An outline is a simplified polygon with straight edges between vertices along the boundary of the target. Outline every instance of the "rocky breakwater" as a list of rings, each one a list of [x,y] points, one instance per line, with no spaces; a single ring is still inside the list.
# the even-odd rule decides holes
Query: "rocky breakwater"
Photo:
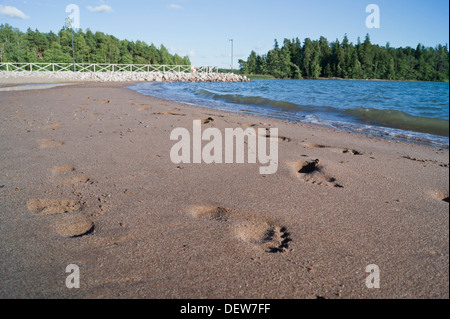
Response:
[[[63,81],[67,82],[80,81],[107,82],[240,82],[251,81],[245,76],[229,73],[212,73],[196,72],[192,73],[178,72],[73,72],[69,71],[61,72],[23,72],[12,71],[8,72],[0,72],[0,80],[6,82],[9,80],[41,80],[54,82],[55,81]]]

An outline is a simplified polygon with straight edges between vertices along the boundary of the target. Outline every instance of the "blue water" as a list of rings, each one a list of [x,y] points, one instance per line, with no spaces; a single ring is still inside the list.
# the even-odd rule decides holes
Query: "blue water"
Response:
[[[402,140],[413,141],[447,148],[449,144],[449,83],[368,81],[318,80],[254,80],[250,82],[234,83],[213,82],[185,83],[143,83],[135,85],[133,89],[141,93],[169,100],[228,111],[238,112],[302,122],[315,123],[350,131]]]

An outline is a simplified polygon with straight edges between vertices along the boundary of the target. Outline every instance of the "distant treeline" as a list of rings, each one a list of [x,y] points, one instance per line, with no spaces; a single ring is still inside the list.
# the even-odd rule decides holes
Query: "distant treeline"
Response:
[[[178,54],[170,55],[169,50],[162,45],[158,48],[153,44],[149,45],[141,41],[136,41],[120,40],[111,35],[107,35],[101,32],[93,32],[89,30],[84,31],[80,30],[74,33],[75,58],[77,63],[97,63],[120,64],[148,64],[171,65],[190,65],[190,59],[186,56],[181,58]],[[73,61],[72,54],[72,34],[70,29],[63,28],[57,34],[52,32],[46,33],[42,33],[37,30],[28,29],[26,34],[15,28],[3,23],[0,27],[0,62],[28,62],[37,63],[41,62],[52,63],[69,63]]]
[[[274,48],[266,54],[261,56],[252,51],[247,61],[239,60],[241,72],[245,74],[268,74],[278,78],[288,78],[292,79],[305,78],[315,79],[323,78],[368,79],[403,80],[436,81],[449,81],[449,53],[448,46],[439,45],[435,48],[427,48],[420,44],[414,49],[410,47],[402,48],[391,48],[389,43],[385,46],[373,45],[368,34],[362,44],[358,37],[358,44],[350,43],[346,34],[342,42],[337,41],[329,43],[325,37],[313,41],[307,37],[302,44],[298,38],[291,40],[285,39],[281,49],[276,39]]]

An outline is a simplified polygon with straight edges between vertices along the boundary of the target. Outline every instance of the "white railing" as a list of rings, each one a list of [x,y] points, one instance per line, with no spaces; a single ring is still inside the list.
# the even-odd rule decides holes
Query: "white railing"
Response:
[[[75,63],[75,72],[182,72],[187,73],[192,72],[209,73],[218,72],[218,67],[198,67],[183,65],[162,65],[140,64],[105,64],[83,63]],[[74,63],[12,63],[8,62],[6,63],[0,63],[0,72],[4,71],[9,72],[9,71],[30,72],[36,71],[49,72],[59,72],[74,71]]]

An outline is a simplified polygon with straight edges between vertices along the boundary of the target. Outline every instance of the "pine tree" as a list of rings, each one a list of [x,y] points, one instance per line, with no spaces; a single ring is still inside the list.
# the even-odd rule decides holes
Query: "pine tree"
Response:
[[[121,63],[128,64],[135,63],[144,64],[148,63],[155,64],[161,64],[163,61],[168,64],[179,63],[183,65],[190,65],[190,61],[188,57],[172,56],[163,45],[158,49],[152,43],[150,46],[145,43],[140,41],[132,42],[125,40],[120,40],[111,35],[107,35],[101,32],[94,33],[88,29],[85,33],[81,30],[74,33],[74,41],[76,56],[76,62],[81,63]],[[0,26],[0,62],[53,62],[57,63],[68,62],[72,62],[72,31],[66,28],[61,29],[57,34],[52,32],[46,33],[41,33],[37,30],[28,29],[25,34],[7,24]]]

